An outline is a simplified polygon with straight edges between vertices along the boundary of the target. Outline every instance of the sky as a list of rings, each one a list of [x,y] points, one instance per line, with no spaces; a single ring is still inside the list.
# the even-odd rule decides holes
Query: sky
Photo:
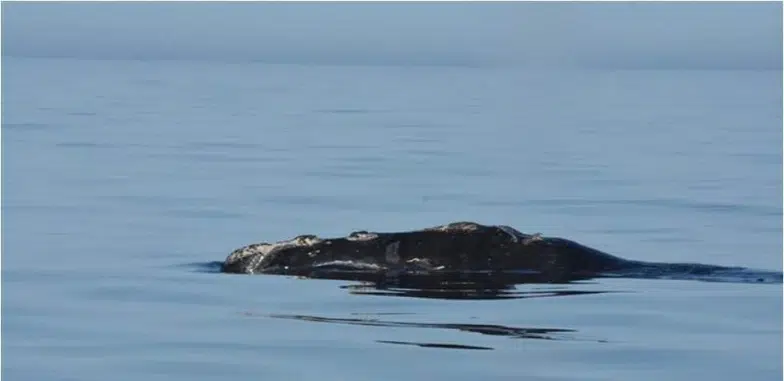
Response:
[[[415,2],[386,3],[266,2],[82,2],[78,3],[2,2],[2,56],[90,58],[94,59],[167,59],[241,61],[308,64],[506,66],[666,69],[780,69],[782,60],[782,11],[780,2],[693,3],[677,2],[634,3],[472,2],[439,3]]]

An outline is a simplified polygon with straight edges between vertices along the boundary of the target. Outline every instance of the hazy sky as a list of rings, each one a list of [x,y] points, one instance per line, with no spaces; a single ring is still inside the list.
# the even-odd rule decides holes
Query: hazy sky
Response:
[[[2,7],[2,44],[4,56],[45,56],[98,58],[254,60],[278,63],[495,65],[527,65],[638,68],[780,68],[782,55],[781,3],[777,2],[759,3],[484,3],[480,2],[462,3],[228,3],[96,2],[74,3],[3,2]]]

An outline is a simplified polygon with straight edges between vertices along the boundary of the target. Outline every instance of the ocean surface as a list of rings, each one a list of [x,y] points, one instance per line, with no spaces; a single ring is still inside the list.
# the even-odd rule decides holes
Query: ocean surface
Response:
[[[625,258],[650,261],[694,262],[782,271],[782,79],[780,71],[528,70],[518,68],[322,66],[173,61],[111,61],[4,57],[2,63],[2,376],[8,380],[453,380],[779,380],[782,373],[782,284],[655,279],[600,279],[560,285],[518,284],[509,299],[448,299],[408,292],[387,292],[354,282],[220,274],[211,265],[242,245],[303,235],[338,236],[357,230],[384,231],[409,230],[464,220],[512,226],[524,232],[565,237]]]

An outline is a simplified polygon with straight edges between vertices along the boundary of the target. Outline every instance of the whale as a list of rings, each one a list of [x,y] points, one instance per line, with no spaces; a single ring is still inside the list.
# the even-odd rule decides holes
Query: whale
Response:
[[[540,233],[527,234],[505,225],[485,225],[474,222],[455,222],[416,230],[396,232],[355,231],[344,237],[321,238],[316,235],[302,235],[286,240],[269,243],[264,242],[247,245],[232,251],[221,264],[220,271],[224,273],[288,275],[311,278],[362,280],[380,282],[391,279],[423,279],[445,281],[469,279],[499,282],[503,284],[522,283],[561,283],[600,277],[656,278],[676,274],[683,276],[700,276],[741,271],[744,267],[715,265],[696,263],[669,263],[649,262],[622,258],[565,238],[544,236]],[[780,280],[781,272],[773,276]]]

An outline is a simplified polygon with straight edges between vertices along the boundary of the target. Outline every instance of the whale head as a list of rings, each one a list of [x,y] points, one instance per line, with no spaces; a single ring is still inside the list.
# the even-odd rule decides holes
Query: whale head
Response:
[[[222,271],[230,273],[272,273],[285,271],[303,261],[302,256],[309,257],[311,252],[311,248],[323,240],[314,235],[301,235],[290,240],[273,243],[260,243],[248,245],[235,250],[228,256],[223,265]]]

